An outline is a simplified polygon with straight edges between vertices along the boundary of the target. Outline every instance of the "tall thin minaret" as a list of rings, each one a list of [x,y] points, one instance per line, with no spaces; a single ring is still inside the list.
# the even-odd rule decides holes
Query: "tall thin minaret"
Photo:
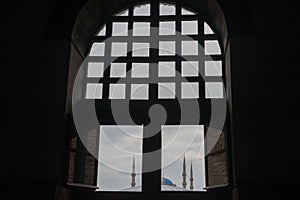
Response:
[[[135,159],[133,155],[132,171],[131,176],[132,178],[131,187],[134,187],[136,185],[135,178],[136,175],[135,170]]]
[[[193,173],[192,162],[191,160],[190,174],[190,189],[193,190],[194,189],[193,182],[194,178],[193,177]]]
[[[183,163],[183,170],[182,174],[183,180],[182,184],[183,188],[186,188],[187,183],[186,182],[186,174],[187,176],[186,169],[185,156],[184,154]]]

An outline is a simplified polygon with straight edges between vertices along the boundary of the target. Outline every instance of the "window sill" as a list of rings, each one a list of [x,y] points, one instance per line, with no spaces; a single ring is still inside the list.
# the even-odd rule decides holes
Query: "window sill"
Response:
[[[76,187],[88,189],[93,189],[94,190],[99,189],[99,187],[92,185],[81,184],[75,183],[67,183],[68,186]]]
[[[219,189],[228,188],[229,184],[220,184],[222,185],[208,186],[203,189],[206,189],[208,191],[213,191],[211,190]]]

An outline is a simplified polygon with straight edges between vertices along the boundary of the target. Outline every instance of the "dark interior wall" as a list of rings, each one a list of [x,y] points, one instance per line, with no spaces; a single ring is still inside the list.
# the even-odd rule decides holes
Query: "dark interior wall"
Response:
[[[234,120],[234,140],[236,180],[240,189],[239,191],[241,199],[296,199],[297,194],[299,199],[299,176],[300,172],[299,157],[295,155],[298,146],[299,106],[299,80],[297,55],[299,51],[299,29],[297,13],[297,7],[291,3],[284,3],[258,1],[245,3],[252,13],[252,34],[231,36],[232,61],[232,81]]]
[[[67,38],[53,38],[47,37],[47,24],[55,6],[55,1],[15,1],[13,2],[5,2],[1,9],[2,28],[1,29],[2,75],[1,79],[3,83],[1,96],[4,101],[1,110],[2,115],[1,142],[1,153],[0,188],[1,199],[4,199],[5,194],[9,194],[8,199],[18,199],[22,198],[35,199],[54,199],[55,191],[55,186],[58,182],[60,174],[64,139],[65,118],[64,114],[66,85],[69,60],[70,42]]]
[[[298,51],[300,30],[297,13],[297,6],[291,2],[283,3],[243,0],[219,1],[224,11],[228,24],[229,35],[231,44],[231,59],[233,107],[233,141],[235,178],[241,200],[263,199],[297,199],[300,173],[299,156],[296,156],[299,134],[298,128],[300,120],[299,114],[299,89],[300,75],[296,73],[299,65],[298,58]],[[70,41],[72,29],[76,16],[85,1],[78,0],[72,1],[68,0],[54,1],[49,1],[13,2],[8,5],[4,3],[1,19],[3,19],[1,43],[2,55],[2,80],[4,84],[2,97],[4,101],[2,108],[1,152],[2,156],[0,175],[1,189],[1,194],[9,194],[12,199],[28,197],[32,199],[54,199],[56,185],[60,180],[65,129],[65,104],[70,50],[71,46]]]

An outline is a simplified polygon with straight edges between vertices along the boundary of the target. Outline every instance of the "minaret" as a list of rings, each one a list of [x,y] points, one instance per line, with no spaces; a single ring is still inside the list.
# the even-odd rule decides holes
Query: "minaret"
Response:
[[[136,185],[135,180],[136,173],[135,172],[135,159],[133,155],[132,171],[131,176],[132,178],[131,187],[134,187]]]
[[[190,190],[193,190],[194,189],[193,182],[194,178],[193,177],[193,172],[192,163],[191,161],[190,174]]]
[[[183,170],[182,174],[183,180],[182,184],[183,188],[186,188],[187,183],[186,182],[186,174],[187,176],[186,169],[185,156],[184,154],[183,165]]]

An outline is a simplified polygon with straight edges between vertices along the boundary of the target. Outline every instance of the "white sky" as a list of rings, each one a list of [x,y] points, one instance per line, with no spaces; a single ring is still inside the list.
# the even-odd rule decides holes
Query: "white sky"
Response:
[[[100,162],[98,166],[98,178],[97,185],[101,191],[119,191],[130,187],[131,180],[132,158],[135,154],[136,182],[136,187],[141,185],[141,177],[140,173],[142,168],[142,136],[143,126],[101,126],[100,131],[100,149],[99,147]],[[194,190],[200,190],[204,187],[205,173],[203,157],[204,157],[204,151],[203,140],[204,142],[203,126],[164,126],[162,129],[162,145],[163,149],[162,154],[162,163],[164,167],[163,172],[166,178],[168,178],[174,182],[177,186],[182,187],[182,171],[183,155],[185,152],[187,171],[187,187],[189,187],[190,169],[191,160],[193,161],[194,183]]]

